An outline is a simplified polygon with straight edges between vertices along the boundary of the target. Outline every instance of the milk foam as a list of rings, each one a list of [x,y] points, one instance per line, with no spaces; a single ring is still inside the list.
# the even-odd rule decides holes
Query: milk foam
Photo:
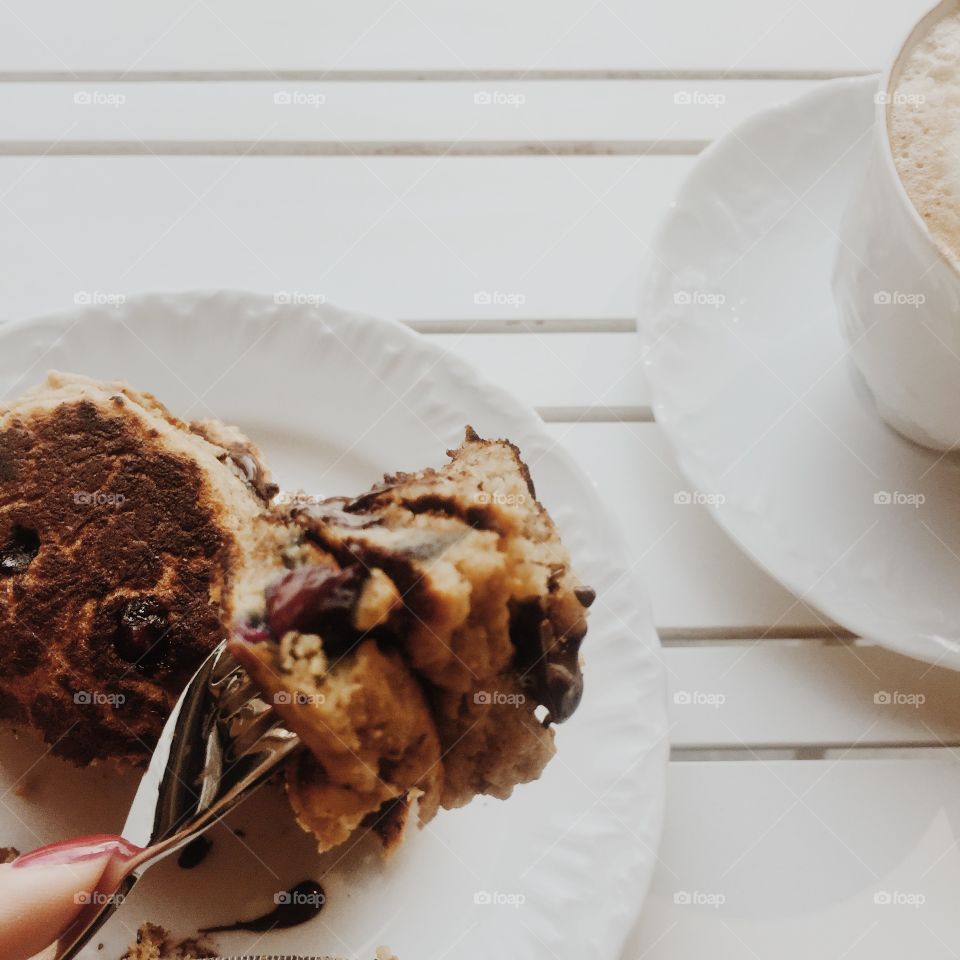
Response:
[[[960,6],[959,2],[907,53],[895,75],[888,108],[888,129],[897,170],[911,200],[942,249],[960,269]]]

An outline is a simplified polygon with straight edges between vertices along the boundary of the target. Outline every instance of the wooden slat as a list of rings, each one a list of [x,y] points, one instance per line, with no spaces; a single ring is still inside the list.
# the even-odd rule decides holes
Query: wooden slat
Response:
[[[234,83],[99,83],[93,82],[0,84],[0,152],[72,153],[83,152],[190,152],[368,154],[399,152],[419,154],[650,152],[695,152],[758,110],[789,100],[818,85],[808,81],[568,81],[336,83],[289,81]]]
[[[680,473],[657,425],[650,423],[551,424],[549,428],[594,478],[602,497],[614,511],[650,593],[657,625],[664,637],[786,637],[796,632],[830,634],[834,628],[816,611],[796,599],[745,556],[713,520],[704,504],[675,502],[675,495],[691,490]]]
[[[664,960],[681,957],[742,958],[885,960],[914,957],[948,960],[954,956],[960,933],[955,891],[960,880],[960,858],[955,825],[960,814],[960,762],[949,752],[943,760],[743,763],[678,763],[670,767],[666,825],[653,886],[639,923],[622,955],[623,960]]]
[[[605,419],[618,416],[631,419],[650,418],[649,403],[643,373],[640,337],[635,333],[575,334],[541,334],[530,324],[524,333],[497,334],[435,334],[430,339],[476,365],[487,377],[554,420]]]
[[[13,0],[3,6],[0,21],[0,64],[8,75],[43,71],[60,77],[80,70],[104,74],[230,72],[259,76],[273,71],[364,73],[372,71],[434,72],[509,71],[792,71],[864,71],[879,67],[906,26],[930,4],[925,0],[904,0],[879,12],[871,0],[735,0],[721,5],[685,0],[669,3],[634,3],[627,0],[528,0],[521,9],[509,0],[473,0],[453,5],[440,0],[361,0],[348,4],[279,0],[267,8],[253,0],[171,0],[133,6],[120,0],[97,0],[80,5],[44,0]]]
[[[691,163],[689,158],[648,157],[410,158],[223,157],[11,158],[0,158],[0,265],[4,293],[0,319],[70,307],[78,294],[133,293],[141,290],[227,287],[318,296],[361,311],[419,321],[513,321],[565,318],[621,324],[634,316],[642,259],[654,226]]]
[[[960,674],[898,655],[876,646],[785,641],[726,646],[675,647],[663,651],[668,674],[671,741],[675,749],[705,748],[767,748],[818,745],[823,747],[960,744]]]

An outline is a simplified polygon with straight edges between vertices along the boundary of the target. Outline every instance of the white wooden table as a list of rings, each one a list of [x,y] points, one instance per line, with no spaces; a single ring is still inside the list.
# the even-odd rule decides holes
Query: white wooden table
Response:
[[[401,320],[465,356],[538,408],[554,433],[590,471],[620,517],[651,591],[670,681],[673,745],[666,827],[656,879],[624,958],[960,956],[958,823],[960,819],[960,678],[852,639],[781,588],[736,549],[699,506],[673,502],[685,485],[651,416],[634,329],[637,280],[649,233],[700,149],[753,111],[804,92],[829,77],[876,71],[927,0],[727,0],[357,0],[340,4],[299,0],[166,0],[162,2],[0,0],[0,318],[24,316],[142,290],[226,287],[310,296]],[[878,691],[924,693],[922,708],[874,703]]]

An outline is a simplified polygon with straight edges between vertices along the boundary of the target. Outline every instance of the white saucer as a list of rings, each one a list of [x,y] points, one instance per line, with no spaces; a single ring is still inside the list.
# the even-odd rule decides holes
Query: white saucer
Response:
[[[484,381],[465,363],[401,326],[324,307],[278,306],[263,296],[223,293],[144,297],[124,304],[0,327],[0,398],[14,397],[52,367],[107,378],[124,378],[164,400],[177,414],[197,419],[213,415],[240,426],[261,446],[281,485],[321,494],[362,490],[387,471],[440,465],[469,422],[485,436],[508,436],[518,443],[586,581],[598,588],[588,638],[584,643],[586,690],[581,711],[558,730],[558,755],[540,781],[519,788],[509,803],[482,799],[461,810],[442,812],[423,832],[412,831],[407,843],[385,867],[340,849],[319,860],[311,841],[296,825],[279,789],[263,789],[229,819],[242,839],[221,824],[210,831],[215,847],[202,865],[187,873],[170,860],[150,872],[82,957],[116,959],[143,921],[158,922],[185,936],[204,926],[259,916],[274,908],[274,895],[311,876],[321,880],[329,899],[320,916],[302,927],[268,934],[218,934],[222,953],[331,955],[369,960],[378,944],[388,944],[401,958],[492,957],[580,960],[617,956],[651,878],[661,823],[667,753],[665,696],[658,644],[643,586],[630,571],[623,544],[587,476],[548,435],[535,415],[506,393]],[[47,757],[32,739],[0,736],[0,843],[26,849],[65,837],[119,830],[138,778],[101,769],[80,771]]]
[[[795,102],[758,115],[710,147],[697,162],[656,237],[642,297],[641,327],[648,349],[648,375],[656,415],[691,483],[711,497],[714,516],[739,544],[783,584],[845,628],[912,656],[960,669],[960,467],[956,459],[918,448],[884,425],[852,369],[831,298],[830,283],[840,217],[862,167],[874,111],[875,78],[829,82]]]

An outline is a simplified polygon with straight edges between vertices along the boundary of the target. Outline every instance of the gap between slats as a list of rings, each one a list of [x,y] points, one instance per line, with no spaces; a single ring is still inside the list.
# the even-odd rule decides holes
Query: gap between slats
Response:
[[[55,83],[78,82],[113,82],[136,83],[163,82],[359,82],[452,82],[597,81],[622,80],[639,81],[692,81],[711,82],[734,81],[817,81],[868,75],[873,71],[865,69],[835,70],[735,70],[652,69],[642,70],[499,70],[495,69],[479,70],[281,70],[264,71],[248,70],[79,70],[0,71],[0,83],[33,82]]]
[[[574,141],[492,141],[330,142],[231,140],[202,142],[194,141],[64,140],[59,142],[39,141],[0,141],[0,156],[187,156],[283,157],[287,156],[358,157],[413,156],[422,157],[552,157],[591,156],[695,156],[709,145],[709,140]]]
[[[674,763],[728,762],[824,761],[867,760],[926,760],[935,759],[955,761],[960,760],[960,738],[955,742],[946,742],[936,746],[920,741],[914,744],[906,743],[884,744],[865,746],[856,744],[838,745],[823,747],[807,744],[777,747],[743,745],[734,747],[672,747],[669,760]]]

